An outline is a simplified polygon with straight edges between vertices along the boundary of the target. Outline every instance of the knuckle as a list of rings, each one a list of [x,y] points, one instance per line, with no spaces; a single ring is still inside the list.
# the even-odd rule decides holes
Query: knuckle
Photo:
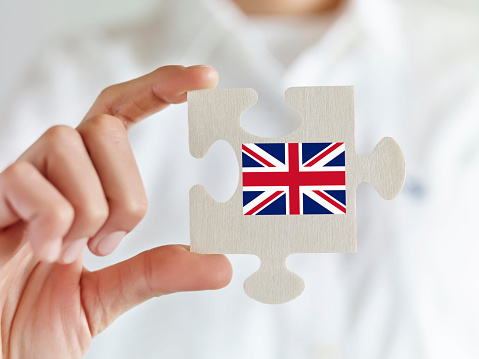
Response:
[[[99,227],[103,225],[107,220],[109,216],[109,209],[107,204],[106,201],[104,205],[97,205],[90,209],[89,212],[89,218],[92,223]]]
[[[74,129],[68,126],[64,125],[56,125],[47,130],[42,137],[46,140],[47,143],[60,146],[75,144],[81,143],[81,138],[78,132]]]
[[[118,85],[110,85],[102,90],[97,98],[103,102],[108,102],[112,97],[113,99],[115,92],[116,94],[116,86]]]
[[[43,150],[50,156],[52,161],[55,161],[59,159],[67,159],[72,153],[76,153],[78,149],[84,148],[84,144],[80,134],[74,129],[68,126],[62,125],[58,125],[53,127],[52,127],[45,132],[41,139],[43,143]]]
[[[58,203],[52,206],[48,212],[47,212],[46,216],[49,222],[59,225],[65,225],[69,227],[73,222],[75,215],[74,209],[72,205],[66,201]]]
[[[105,200],[105,203],[99,204],[98,203],[92,204],[76,211],[77,215],[76,216],[78,221],[81,222],[82,227],[88,227],[91,233],[85,233],[89,236],[93,236],[104,224],[107,220],[109,216],[109,210],[107,204]]]
[[[145,196],[127,198],[122,201],[122,205],[120,210],[123,216],[129,219],[129,222],[135,225],[143,219],[147,212],[148,208],[148,202]]]
[[[19,161],[12,164],[4,170],[3,174],[7,181],[16,182],[20,180],[30,182],[32,178],[35,174],[36,170],[32,164],[23,161]]]
[[[129,201],[125,209],[127,214],[132,218],[135,220],[139,221],[146,215],[148,207],[148,204],[146,200],[137,200],[135,201]]]
[[[103,114],[94,116],[88,120],[85,129],[86,135],[102,136],[106,134],[111,134],[123,135],[126,131],[122,123],[119,119],[115,117],[110,115]]]

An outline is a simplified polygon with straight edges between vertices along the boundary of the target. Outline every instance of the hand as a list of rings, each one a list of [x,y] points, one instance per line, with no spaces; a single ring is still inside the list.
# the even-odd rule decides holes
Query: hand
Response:
[[[231,266],[225,256],[190,253],[188,247],[176,245],[160,247],[142,253],[133,258],[96,272],[90,272],[82,266],[82,255],[85,244],[94,254],[107,255],[113,251],[123,236],[134,228],[146,213],[147,201],[140,175],[127,138],[128,131],[135,123],[173,103],[185,102],[187,91],[215,87],[217,80],[217,72],[209,67],[197,66],[188,68],[167,65],[143,77],[107,88],[100,95],[76,130],[62,125],[51,128],[12,165],[0,174],[0,358],[80,358],[89,347],[92,339],[124,312],[152,297],[180,291],[215,289],[227,285],[231,277]]]

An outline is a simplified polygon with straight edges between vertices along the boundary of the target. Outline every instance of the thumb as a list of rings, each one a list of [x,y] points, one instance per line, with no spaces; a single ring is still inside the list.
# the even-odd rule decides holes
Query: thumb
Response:
[[[215,289],[222,288],[230,282],[232,274],[231,264],[225,256],[219,254],[207,255],[189,252],[189,246],[175,245],[170,245],[152,249],[125,261],[95,272],[84,272],[81,281],[81,291],[82,301],[92,336],[97,335],[123,313],[149,299],[155,297],[176,292]]]

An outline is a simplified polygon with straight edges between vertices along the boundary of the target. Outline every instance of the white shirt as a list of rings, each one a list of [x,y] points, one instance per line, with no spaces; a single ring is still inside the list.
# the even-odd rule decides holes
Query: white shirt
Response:
[[[283,61],[268,49],[268,37],[263,36],[260,24],[251,21],[228,2],[220,0],[180,0],[163,2],[156,15],[146,22],[118,31],[86,34],[84,39],[66,41],[55,49],[45,53],[37,70],[30,76],[6,118],[0,122],[1,167],[12,161],[47,128],[60,122],[76,126],[101,90],[108,85],[135,78],[166,64],[210,64],[220,72],[219,87],[250,87],[258,90],[260,101],[242,117],[242,127],[255,134],[272,137],[284,134],[299,125],[298,115],[281,100],[286,87],[310,85],[355,85],[355,99],[357,152],[368,153],[383,136],[394,136],[406,154],[407,180],[403,192],[394,201],[383,201],[371,186],[359,186],[357,193],[358,252],[354,254],[326,254],[292,255],[287,262],[289,267],[306,281],[306,291],[294,301],[281,305],[266,305],[253,301],[242,292],[242,281],[256,270],[260,263],[253,256],[230,255],[234,269],[233,283],[220,291],[176,294],[154,299],[125,314],[95,340],[85,358],[272,358],[352,358],[356,359],[413,358],[471,358],[479,356],[479,272],[477,227],[479,188],[479,75],[478,16],[429,5],[375,0],[351,2],[311,46],[304,49],[294,60]],[[130,136],[151,205],[145,220],[127,237],[114,254],[106,258],[86,257],[86,268],[95,269],[120,261],[148,248],[169,243],[188,243],[188,190],[195,183],[204,183],[215,199],[226,201],[236,188],[237,168],[232,150],[224,143],[215,144],[207,160],[194,160],[188,153],[186,105],[173,106],[136,126]]]

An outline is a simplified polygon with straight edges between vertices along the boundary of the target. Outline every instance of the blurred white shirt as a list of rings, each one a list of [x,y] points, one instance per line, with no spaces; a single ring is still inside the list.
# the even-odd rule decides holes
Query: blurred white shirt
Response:
[[[294,36],[279,42],[274,30],[283,19],[249,19],[233,5],[223,0],[165,0],[157,12],[144,22],[101,33],[90,31],[82,39],[68,40],[44,54],[12,105],[11,110],[0,122],[0,167],[5,167],[49,127],[60,122],[75,127],[104,87],[140,76],[164,64],[208,64],[220,71],[219,87],[251,87],[259,92],[259,103],[243,115],[242,126],[251,133],[270,137],[284,134],[299,126],[298,115],[282,101],[283,93],[289,86],[330,85],[355,85],[357,152],[367,154],[384,135],[398,140],[406,156],[407,180],[403,192],[393,201],[383,201],[370,185],[357,188],[358,253],[352,254],[297,254],[288,258],[288,266],[306,281],[306,290],[297,300],[281,305],[266,305],[253,301],[243,293],[242,282],[260,266],[254,256],[230,255],[235,272],[232,283],[221,291],[176,294],[149,301],[119,319],[95,340],[86,358],[249,358],[253,359],[302,358],[400,359],[407,358],[471,358],[479,356],[479,244],[477,231],[479,187],[479,17],[449,8],[415,3],[368,0],[351,2],[337,14],[317,18],[318,23],[295,31],[304,39],[294,43]],[[235,190],[238,170],[233,152],[226,143],[216,143],[205,160],[195,160],[188,154],[187,105],[172,106],[135,127],[130,136],[149,198],[150,210],[143,222],[127,237],[114,254],[104,259],[86,255],[86,267],[94,270],[127,258],[145,249],[169,243],[189,243],[188,192],[192,184],[203,183],[217,200],[226,201]],[[287,20],[286,26],[294,26],[295,20]]]

